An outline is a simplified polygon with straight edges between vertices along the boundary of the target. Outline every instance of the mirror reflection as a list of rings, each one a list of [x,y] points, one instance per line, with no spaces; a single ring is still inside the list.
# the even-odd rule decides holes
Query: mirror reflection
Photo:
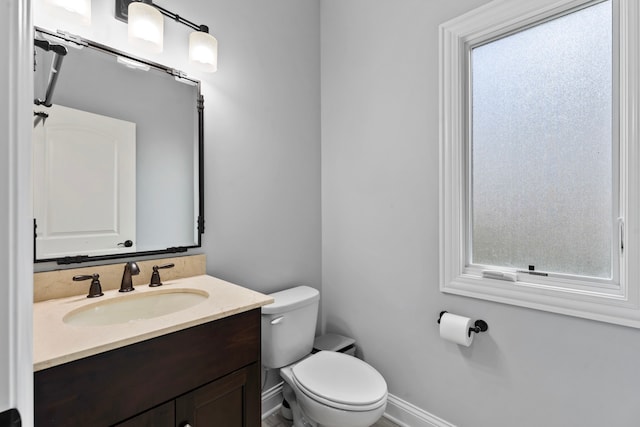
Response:
[[[33,178],[35,245],[35,262],[55,260],[64,263],[146,254],[184,251],[188,248],[200,246],[203,213],[202,162],[202,99],[199,82],[169,68],[128,56],[99,44],[37,29],[35,33],[34,79]]]

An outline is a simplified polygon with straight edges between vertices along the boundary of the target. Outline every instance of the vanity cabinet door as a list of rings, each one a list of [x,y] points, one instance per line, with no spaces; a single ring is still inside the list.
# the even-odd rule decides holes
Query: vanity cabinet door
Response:
[[[233,427],[260,427],[261,423],[259,406],[260,402],[258,378],[259,378],[259,364],[254,364],[249,366],[199,388],[181,397],[176,400],[176,427],[183,427],[189,426],[196,427],[216,426]]]
[[[171,401],[145,412],[126,421],[113,426],[115,427],[174,427],[175,423],[175,402]]]

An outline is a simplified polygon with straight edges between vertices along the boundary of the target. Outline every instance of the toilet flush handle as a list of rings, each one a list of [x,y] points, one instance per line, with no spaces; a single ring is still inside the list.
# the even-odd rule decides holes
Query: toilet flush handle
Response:
[[[279,316],[275,318],[269,322],[273,325],[276,325],[280,323],[284,320],[284,316]]]

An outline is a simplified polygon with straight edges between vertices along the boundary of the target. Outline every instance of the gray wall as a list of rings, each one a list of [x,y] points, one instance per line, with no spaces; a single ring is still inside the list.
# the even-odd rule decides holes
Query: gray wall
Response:
[[[460,427],[637,426],[640,421],[640,369],[636,368],[640,350],[639,330],[439,293],[438,284],[438,24],[487,2],[483,0],[433,1],[419,0],[321,0],[322,49],[322,140],[323,312],[326,330],[354,335],[365,359],[378,368],[387,379],[391,393]],[[489,333],[479,336],[469,349],[439,339],[436,321],[440,309],[488,321]]]
[[[229,0],[212,2],[203,0],[193,7],[193,15],[211,16],[212,26],[220,44],[220,69],[211,80],[214,87],[207,101],[206,130],[207,134],[206,171],[207,189],[205,246],[210,273],[264,292],[270,292],[298,284],[304,284],[319,288],[321,279],[320,254],[320,106],[319,3],[315,0],[277,0],[273,1]]]

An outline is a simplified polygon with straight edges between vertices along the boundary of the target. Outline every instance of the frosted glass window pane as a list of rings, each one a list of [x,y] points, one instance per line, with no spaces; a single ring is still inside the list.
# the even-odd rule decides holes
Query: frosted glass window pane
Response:
[[[607,278],[612,276],[613,201],[612,138],[612,2],[607,1],[540,24],[528,29],[472,49],[471,55],[472,107],[471,132],[471,263],[526,269],[530,265],[541,271]]]

